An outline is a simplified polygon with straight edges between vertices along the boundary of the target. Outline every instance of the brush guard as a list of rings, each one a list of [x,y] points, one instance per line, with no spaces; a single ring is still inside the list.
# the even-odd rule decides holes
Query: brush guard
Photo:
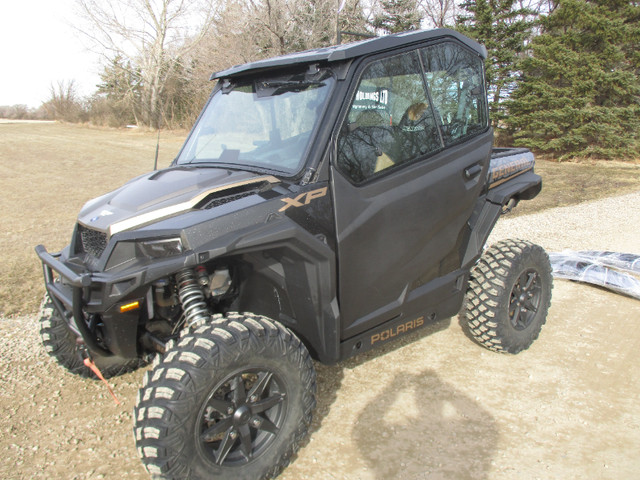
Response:
[[[84,292],[93,282],[91,274],[87,273],[79,274],[72,270],[59,260],[60,254],[50,254],[43,245],[38,245],[35,250],[42,263],[46,289],[55,307],[62,318],[68,318],[68,309],[64,307],[69,305],[77,331],[87,347],[96,354],[107,357],[113,356],[113,353],[105,349],[99,344],[97,339],[86,324],[83,311],[84,303]],[[54,271],[66,281],[55,282]]]

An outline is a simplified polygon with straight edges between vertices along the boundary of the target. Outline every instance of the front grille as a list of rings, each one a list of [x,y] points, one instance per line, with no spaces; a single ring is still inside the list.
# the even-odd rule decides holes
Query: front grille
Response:
[[[102,255],[107,245],[107,237],[106,233],[87,228],[80,224],[78,224],[78,230],[80,237],[79,247],[80,253],[85,253],[98,258]]]

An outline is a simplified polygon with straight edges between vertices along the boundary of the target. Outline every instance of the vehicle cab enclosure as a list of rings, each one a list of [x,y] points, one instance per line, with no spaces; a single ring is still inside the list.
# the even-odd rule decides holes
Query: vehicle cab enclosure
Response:
[[[533,173],[531,155],[528,151],[498,152],[497,158],[514,157],[497,172],[491,169],[492,133],[489,125],[483,66],[486,49],[456,32],[444,29],[406,33],[265,60],[228,69],[212,76],[218,83],[178,157],[169,168],[141,176],[113,192],[88,203],[81,212],[70,246],[56,255],[37,248],[44,265],[47,289],[59,313],[73,322],[88,347],[97,354],[131,359],[159,349],[182,328],[216,312],[245,311],[275,319],[299,335],[314,357],[329,364],[460,311],[470,271],[503,207],[538,194],[541,178]]]

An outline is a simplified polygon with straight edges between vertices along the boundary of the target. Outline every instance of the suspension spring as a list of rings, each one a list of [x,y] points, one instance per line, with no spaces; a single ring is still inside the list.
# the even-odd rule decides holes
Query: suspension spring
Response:
[[[178,294],[183,311],[186,324],[191,325],[195,322],[201,319],[208,319],[210,315],[202,288],[199,284],[193,269],[187,269],[177,274],[176,279],[178,287]]]

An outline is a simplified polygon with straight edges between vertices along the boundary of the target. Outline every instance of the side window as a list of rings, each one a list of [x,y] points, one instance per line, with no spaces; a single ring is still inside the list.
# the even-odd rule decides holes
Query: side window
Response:
[[[426,72],[426,77],[436,113],[442,125],[442,134],[445,145],[450,145],[465,137],[471,136],[485,129],[488,125],[487,111],[483,80],[482,60],[457,44],[448,42],[421,49],[421,53]]]
[[[439,149],[442,145],[432,109],[429,102],[425,87],[421,64],[417,52],[411,52],[372,62],[363,72],[344,125],[339,136],[337,162],[342,171],[355,182],[362,182],[377,173],[397,165],[411,161]]]

